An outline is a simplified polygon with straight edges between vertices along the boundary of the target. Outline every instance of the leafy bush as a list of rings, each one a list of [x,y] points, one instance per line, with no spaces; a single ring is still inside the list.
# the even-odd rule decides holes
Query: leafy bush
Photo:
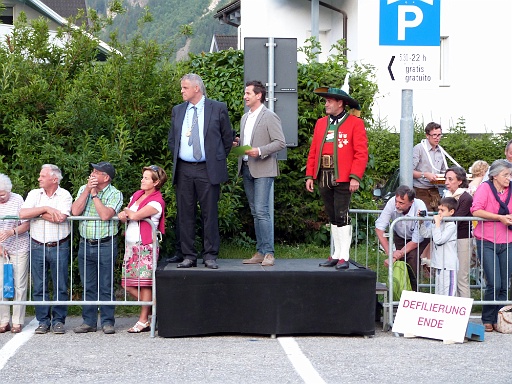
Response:
[[[172,48],[143,40],[138,34],[127,44],[120,44],[113,33],[112,45],[118,50],[103,62],[97,62],[97,43],[82,31],[67,26],[58,30],[65,43],[59,45],[50,37],[47,23],[42,19],[28,22],[22,14],[17,20],[12,35],[0,45],[0,171],[11,176],[15,191],[23,195],[37,186],[37,176],[43,163],[53,163],[61,167],[65,176],[61,185],[75,195],[90,172],[90,163],[107,160],[113,163],[118,173],[113,184],[124,193],[125,201],[139,187],[142,167],[151,164],[158,164],[170,173],[172,160],[167,147],[167,137],[172,107],[182,102],[179,79],[186,73],[195,72],[204,79],[209,97],[226,102],[234,129],[239,130],[241,117],[244,112],[243,52],[232,50],[209,54],[191,55],[188,61],[172,62]],[[318,191],[310,193],[305,190],[304,171],[315,122],[325,113],[322,101],[313,91],[320,86],[341,86],[348,72],[351,95],[360,102],[368,133],[370,158],[360,190],[353,196],[351,208],[375,209],[372,192],[375,185],[389,177],[399,165],[399,135],[383,123],[373,121],[371,115],[372,102],[378,89],[374,81],[374,67],[357,63],[348,69],[343,41],[334,45],[326,63],[317,63],[315,49],[319,44],[312,38],[303,50],[307,58],[306,63],[298,63],[298,147],[288,149],[287,160],[280,162],[281,176],[275,182],[275,237],[278,242],[328,244],[327,220]],[[219,214],[220,229],[223,239],[238,239],[245,244],[253,232],[253,221],[246,203],[241,178],[237,177],[237,158],[230,157],[228,163],[231,179],[222,186]],[[505,143],[512,135],[510,130],[504,135],[488,134],[472,137],[466,133],[463,118],[456,127],[444,128],[443,146],[466,168],[476,159],[492,160],[502,157]],[[167,232],[163,255],[173,247],[176,210],[173,186],[168,183],[162,189],[166,202]],[[89,31],[100,31],[103,21],[93,15],[94,24]],[[415,142],[424,137],[421,126],[416,123]],[[366,223],[360,223],[360,238],[364,237]]]

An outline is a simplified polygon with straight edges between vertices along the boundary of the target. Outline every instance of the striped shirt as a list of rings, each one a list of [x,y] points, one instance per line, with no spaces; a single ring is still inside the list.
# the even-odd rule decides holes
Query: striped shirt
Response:
[[[3,245],[9,254],[21,254],[28,253],[29,249],[29,233],[27,232],[21,234],[17,234],[8,238],[2,245]],[[11,192],[9,199],[6,203],[0,204],[0,218],[8,216],[19,216],[19,211],[24,201],[22,197],[18,194]],[[11,231],[22,223],[27,220],[4,219],[0,221],[0,231]]]
[[[84,220],[79,223],[79,231],[81,236],[87,239],[100,239],[116,235],[118,231],[118,221],[108,220],[104,221],[100,219],[98,220]],[[98,197],[105,206],[114,210],[116,214],[120,211],[123,201],[123,194],[112,185],[110,184],[102,190],[98,192]],[[83,216],[92,217],[100,217],[95,207],[93,200],[89,194],[86,202],[84,210],[82,213]],[[77,195],[77,199],[84,192],[86,185],[80,187]]]
[[[28,194],[26,199],[20,208],[33,208],[47,206],[57,209],[64,215],[69,216],[71,211],[72,197],[68,191],[59,186],[52,196],[48,196],[42,188],[31,190]],[[66,221],[62,223],[52,223],[48,221],[40,219],[31,220],[30,231],[31,238],[41,243],[55,242],[66,238],[70,233],[70,223]]]

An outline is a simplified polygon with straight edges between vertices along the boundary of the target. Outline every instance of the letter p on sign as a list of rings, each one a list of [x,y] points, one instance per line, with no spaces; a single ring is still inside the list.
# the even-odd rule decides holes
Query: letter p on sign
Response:
[[[399,5],[398,8],[398,40],[405,40],[406,32],[406,28],[413,28],[417,27],[422,23],[423,19],[423,12],[419,7],[411,5]],[[415,18],[408,20],[408,16],[412,14]]]
[[[384,46],[440,46],[440,4],[441,0],[380,0],[379,37],[379,45]]]

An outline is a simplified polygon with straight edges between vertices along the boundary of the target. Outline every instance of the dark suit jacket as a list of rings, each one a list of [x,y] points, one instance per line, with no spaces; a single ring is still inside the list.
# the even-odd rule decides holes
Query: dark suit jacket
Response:
[[[232,147],[233,141],[233,131],[230,123],[226,104],[221,102],[206,98],[204,109],[204,144],[207,172],[210,183],[214,185],[219,184],[228,180],[227,157]],[[172,182],[175,185],[175,172],[179,153],[181,133],[182,127],[186,112],[188,102],[185,102],[172,108],[171,125],[168,136],[168,144],[173,157]]]

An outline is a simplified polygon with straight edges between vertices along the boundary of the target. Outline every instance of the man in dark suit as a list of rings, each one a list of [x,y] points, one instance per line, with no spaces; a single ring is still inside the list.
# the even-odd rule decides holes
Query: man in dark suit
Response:
[[[219,268],[216,262],[220,245],[220,239],[218,223],[218,202],[220,195],[220,184],[228,180],[227,157],[233,144],[233,134],[226,104],[205,97],[205,88],[201,77],[195,74],[186,74],[181,80],[181,91],[184,102],[172,108],[171,125],[168,137],[168,144],[173,156],[173,172],[172,181],[176,188],[177,207],[181,246],[184,261],[177,264],[177,268],[188,268],[197,266],[197,253],[194,246],[196,217],[195,212],[198,201],[201,209],[203,228],[203,257],[206,267],[213,269]]]
[[[273,266],[275,261],[274,254],[274,231],[269,204],[271,190],[275,177],[279,175],[277,153],[286,146],[285,139],[279,117],[264,106],[266,91],[265,86],[259,81],[248,81],[246,85],[244,97],[246,105],[250,110],[241,118],[240,143],[252,147],[245,151],[245,155],[239,158],[238,171],[243,177],[244,187],[254,221],[257,244],[256,245],[256,253],[249,259],[244,260],[243,264],[260,264],[264,266]]]

